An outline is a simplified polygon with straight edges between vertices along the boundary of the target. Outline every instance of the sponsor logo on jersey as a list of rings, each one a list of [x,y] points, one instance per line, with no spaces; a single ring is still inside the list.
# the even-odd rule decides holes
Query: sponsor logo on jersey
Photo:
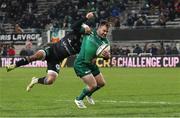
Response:
[[[86,73],[85,74],[92,72],[89,70],[84,72]]]

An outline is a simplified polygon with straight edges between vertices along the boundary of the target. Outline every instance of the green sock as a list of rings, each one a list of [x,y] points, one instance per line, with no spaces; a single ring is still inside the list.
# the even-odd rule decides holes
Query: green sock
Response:
[[[90,97],[93,93],[99,89],[101,88],[98,86],[93,90],[94,91],[88,92],[90,93],[86,95]]]
[[[75,99],[79,100],[83,100],[85,96],[89,94],[90,92],[86,86],[82,91],[80,95],[81,96],[79,96]]]

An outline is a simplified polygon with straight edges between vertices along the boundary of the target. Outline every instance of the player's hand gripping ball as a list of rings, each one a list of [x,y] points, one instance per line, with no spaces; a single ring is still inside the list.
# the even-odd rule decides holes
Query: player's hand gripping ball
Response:
[[[110,45],[106,44],[102,44],[97,50],[96,53],[97,57],[104,58],[105,59],[109,59],[110,57]]]

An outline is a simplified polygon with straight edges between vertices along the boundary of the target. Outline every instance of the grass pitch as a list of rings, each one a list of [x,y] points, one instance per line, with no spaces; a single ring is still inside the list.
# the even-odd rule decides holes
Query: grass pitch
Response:
[[[75,74],[73,68],[62,68],[58,78],[54,84],[50,86],[37,85],[33,88],[31,92],[25,92],[26,86],[30,81],[33,76],[40,77],[44,76],[46,73],[46,68],[19,68],[11,72],[7,73],[5,68],[0,68],[0,117],[43,117],[41,116],[50,117],[127,117],[172,117],[176,116],[180,117],[180,68],[101,68],[101,72],[102,72],[105,78],[107,83],[105,87],[95,93],[93,96],[96,101],[96,105],[90,105],[84,100],[88,108],[86,109],[78,109],[74,103],[74,99],[80,92],[84,86],[82,82]]]

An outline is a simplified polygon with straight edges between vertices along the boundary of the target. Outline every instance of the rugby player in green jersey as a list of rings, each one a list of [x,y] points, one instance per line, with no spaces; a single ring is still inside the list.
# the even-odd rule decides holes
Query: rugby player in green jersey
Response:
[[[106,38],[110,24],[106,21],[101,21],[96,31],[94,31],[89,35],[87,35],[83,36],[83,41],[82,43],[80,52],[76,59],[74,63],[74,68],[76,75],[80,77],[82,80],[87,86],[84,88],[83,89],[81,93],[77,98],[76,96],[75,102],[79,109],[80,108],[88,108],[84,105],[83,100],[86,96],[88,102],[91,104],[95,104],[95,103],[91,96],[93,93],[105,85],[105,81],[104,78],[99,69],[95,63],[95,60],[97,57],[96,53],[98,48],[103,44],[109,44],[109,42],[107,38]],[[103,54],[106,59],[110,58],[110,52],[108,51],[106,52],[105,50],[104,54]]]
[[[26,65],[34,61],[41,60],[46,60],[47,62],[47,74],[43,77],[38,77],[40,78],[34,77],[33,77],[31,81],[28,85],[26,89],[28,91],[30,91],[35,84],[49,85],[53,84],[57,77],[60,70],[60,63],[66,58],[72,55],[79,53],[81,45],[81,36],[85,34],[90,33],[91,31],[90,27],[84,24],[83,23],[90,19],[94,17],[94,16],[93,12],[88,12],[85,17],[84,17],[72,24],[72,31],[66,34],[59,42],[55,43],[54,43],[50,46],[48,46],[43,49],[38,50],[34,55],[25,57],[20,60],[15,62],[15,64],[13,64],[7,65],[6,70],[7,68],[7,72],[14,70],[14,69],[24,65]]]

